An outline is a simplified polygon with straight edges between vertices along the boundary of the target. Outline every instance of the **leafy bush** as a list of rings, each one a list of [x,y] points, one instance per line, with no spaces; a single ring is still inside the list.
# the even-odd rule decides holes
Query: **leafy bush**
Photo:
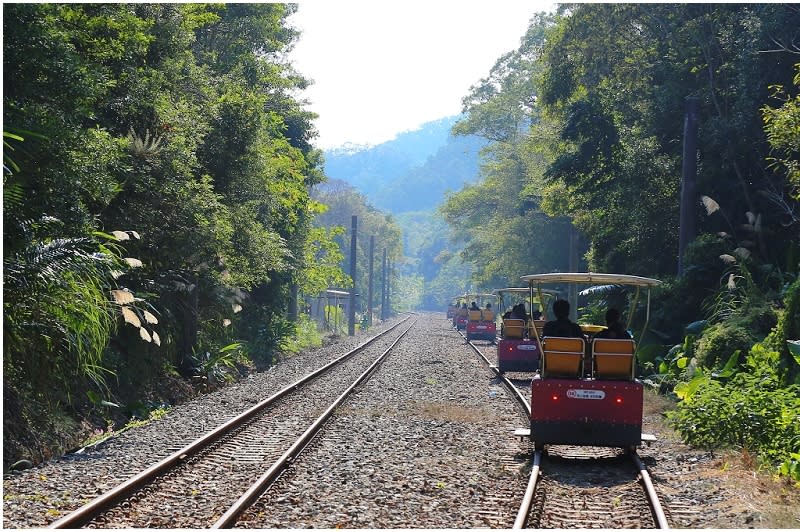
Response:
[[[699,366],[707,368],[716,368],[720,361],[725,361],[736,351],[747,353],[756,340],[745,328],[727,322],[723,322],[712,325],[704,331],[703,335],[697,343],[695,355]]]
[[[300,314],[295,325],[295,333],[290,337],[284,340],[280,345],[281,351],[294,354],[308,348],[319,347],[322,343],[322,336],[318,330],[316,320],[306,315]]]
[[[790,349],[789,341],[800,340],[800,277],[787,288],[784,303],[784,308],[778,319],[778,324],[765,341],[770,347],[781,353],[781,367],[787,370],[787,381],[800,385],[800,355],[794,355]]]
[[[684,389],[683,400],[674,411],[669,413],[669,417],[675,428],[688,443],[706,448],[735,447],[746,449],[756,453],[766,464],[789,473],[797,470],[791,461],[800,448],[800,386],[781,387],[781,377],[777,370],[780,354],[757,343],[750,352],[745,363],[747,371],[738,372],[727,382],[714,378],[707,371],[695,377]]]

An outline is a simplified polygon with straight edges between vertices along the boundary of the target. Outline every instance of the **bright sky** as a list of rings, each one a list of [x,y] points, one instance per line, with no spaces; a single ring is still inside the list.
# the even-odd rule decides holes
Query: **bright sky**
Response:
[[[318,148],[327,149],[349,142],[360,144],[379,144],[402,132],[416,129],[423,123],[460,113],[462,98],[468,94],[470,86],[486,76],[500,55],[518,48],[533,13],[554,10],[554,3],[540,1],[498,0],[490,1],[398,0],[390,1],[300,0],[298,10],[289,23],[303,33],[289,57],[296,69],[314,83],[303,95],[310,103],[308,109],[320,115],[315,123],[320,135],[314,142]]]

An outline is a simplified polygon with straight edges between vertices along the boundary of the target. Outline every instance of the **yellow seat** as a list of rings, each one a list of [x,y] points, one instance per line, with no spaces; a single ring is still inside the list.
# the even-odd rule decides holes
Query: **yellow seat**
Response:
[[[534,333],[534,328],[538,334],[538,338],[541,340],[543,333],[543,329],[545,324],[545,320],[533,320],[529,326],[529,338],[535,338],[536,336]]]
[[[585,349],[585,341],[581,338],[551,337],[546,337],[544,340],[542,364],[542,377],[552,377],[557,376],[561,377],[578,378],[581,376],[581,365],[583,360]]]
[[[592,354],[594,362],[594,372],[595,378],[602,379],[619,379],[632,380],[634,377],[634,360],[635,344],[632,339],[612,339],[596,338],[592,344]]]
[[[524,335],[524,320],[520,319],[512,319],[511,318],[503,320],[503,337],[509,339],[522,339]]]
[[[486,309],[482,311],[482,320],[485,321],[494,321],[495,317],[494,312],[491,310]]]
[[[478,322],[476,321],[481,321],[481,311],[479,310],[469,310],[468,317],[469,321]]]

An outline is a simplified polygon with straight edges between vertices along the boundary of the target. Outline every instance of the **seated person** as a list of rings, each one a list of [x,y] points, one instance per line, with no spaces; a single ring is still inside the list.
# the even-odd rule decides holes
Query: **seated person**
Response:
[[[532,312],[531,317],[534,320],[538,320],[542,318],[542,312],[539,310],[537,309]]]
[[[583,333],[580,326],[569,319],[570,306],[568,301],[560,299],[554,302],[553,307],[553,312],[556,319],[545,323],[543,330],[543,336],[584,338]]]
[[[511,314],[510,318],[516,319],[527,320],[527,315],[525,309],[524,303],[519,303],[512,308]]]
[[[606,311],[605,317],[607,328],[597,333],[593,338],[620,339],[631,339],[631,335],[626,331],[620,321],[620,314],[615,308],[610,308]]]
[[[477,305],[475,301],[473,301],[470,306],[469,310],[480,310],[480,309]]]

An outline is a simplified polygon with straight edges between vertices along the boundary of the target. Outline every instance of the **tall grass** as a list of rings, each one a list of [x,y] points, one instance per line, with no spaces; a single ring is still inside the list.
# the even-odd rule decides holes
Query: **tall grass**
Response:
[[[88,378],[100,387],[104,387],[108,371],[102,368],[103,351],[115,329],[114,310],[108,298],[109,283],[114,281],[111,272],[117,261],[113,254],[100,252],[98,243],[90,238],[65,238],[42,241],[32,238],[4,257],[4,332],[4,367],[19,372],[33,382],[46,386],[60,384],[59,388],[68,396],[76,377]]]

